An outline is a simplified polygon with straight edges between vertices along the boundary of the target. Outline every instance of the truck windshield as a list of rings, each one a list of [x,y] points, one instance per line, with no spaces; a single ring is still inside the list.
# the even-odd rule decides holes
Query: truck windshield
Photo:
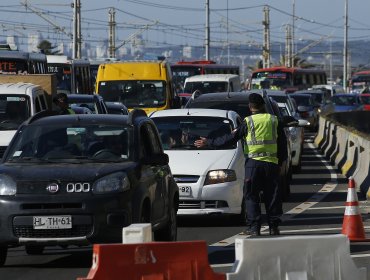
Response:
[[[4,94],[0,94],[0,130],[16,130],[20,124],[30,117],[30,101],[28,96],[24,95]]]

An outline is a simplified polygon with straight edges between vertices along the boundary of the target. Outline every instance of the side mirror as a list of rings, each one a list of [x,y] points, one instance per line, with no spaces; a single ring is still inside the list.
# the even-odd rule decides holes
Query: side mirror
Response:
[[[308,120],[299,119],[298,122],[298,126],[301,127],[310,126],[310,122],[306,121]]]
[[[143,158],[141,161],[142,164],[147,165],[167,165],[169,162],[169,158],[167,154],[165,153],[158,153],[160,154],[155,154],[148,157]]]
[[[282,120],[283,123],[285,127],[298,126],[298,120],[291,116],[284,116]]]

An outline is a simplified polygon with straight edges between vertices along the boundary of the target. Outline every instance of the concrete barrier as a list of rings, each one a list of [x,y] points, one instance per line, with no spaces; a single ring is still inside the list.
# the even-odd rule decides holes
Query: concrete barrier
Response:
[[[329,139],[328,143],[326,147],[323,151],[324,154],[327,159],[330,159],[330,157],[336,146],[337,140],[336,133],[337,125],[333,123],[330,124],[328,131],[328,135]]]
[[[352,176],[353,172],[354,171],[357,164],[358,152],[358,147],[359,145],[358,140],[358,136],[352,133],[349,133],[348,138],[347,145],[346,160],[341,169],[342,174],[346,176],[347,177]]]
[[[324,152],[329,144],[332,138],[333,138],[330,132],[331,129],[334,124],[331,122],[327,122],[324,137],[324,141],[323,141],[321,146],[320,147],[321,152],[324,153]]]
[[[237,239],[235,245],[235,252],[236,256],[234,266],[231,273],[226,274],[227,280],[301,280],[305,279],[314,280],[333,279],[337,280],[342,279],[347,279],[366,280],[366,268],[357,268],[350,255],[349,245],[349,241],[345,235],[339,234],[335,235],[325,235],[299,236],[268,238],[257,238]]]
[[[370,171],[370,140],[369,140],[359,137],[358,140],[358,152],[357,165],[355,170],[352,175],[355,181],[356,185],[356,190],[361,192],[362,194],[367,196],[368,197],[368,199],[370,194],[368,192],[370,184],[370,179],[369,175]]]
[[[322,144],[324,143],[326,135],[326,131],[328,122],[327,119],[321,116],[320,115],[319,122],[319,126],[318,131],[314,140],[315,145],[320,149]]]
[[[340,169],[346,160],[347,146],[349,132],[344,128],[343,127],[339,127],[338,126],[336,135],[338,144],[339,145],[338,150],[338,152],[334,160],[335,165]]]

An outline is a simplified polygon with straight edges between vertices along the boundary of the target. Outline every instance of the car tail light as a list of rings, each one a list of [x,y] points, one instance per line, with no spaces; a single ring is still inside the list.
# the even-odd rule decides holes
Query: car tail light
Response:
[[[302,118],[308,118],[309,116],[309,112],[301,112],[300,115]]]

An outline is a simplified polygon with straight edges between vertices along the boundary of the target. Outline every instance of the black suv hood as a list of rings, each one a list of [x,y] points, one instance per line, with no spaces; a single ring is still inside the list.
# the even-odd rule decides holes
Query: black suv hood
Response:
[[[104,163],[95,163],[73,164],[43,164],[39,165],[37,164],[33,165],[29,164],[4,164],[0,166],[0,174],[5,174],[10,176],[17,181],[21,180],[24,181],[46,181],[58,180],[89,181],[93,181],[96,179],[115,172],[133,170],[137,165],[137,163],[131,162],[125,162],[123,163],[114,163],[110,164]]]

